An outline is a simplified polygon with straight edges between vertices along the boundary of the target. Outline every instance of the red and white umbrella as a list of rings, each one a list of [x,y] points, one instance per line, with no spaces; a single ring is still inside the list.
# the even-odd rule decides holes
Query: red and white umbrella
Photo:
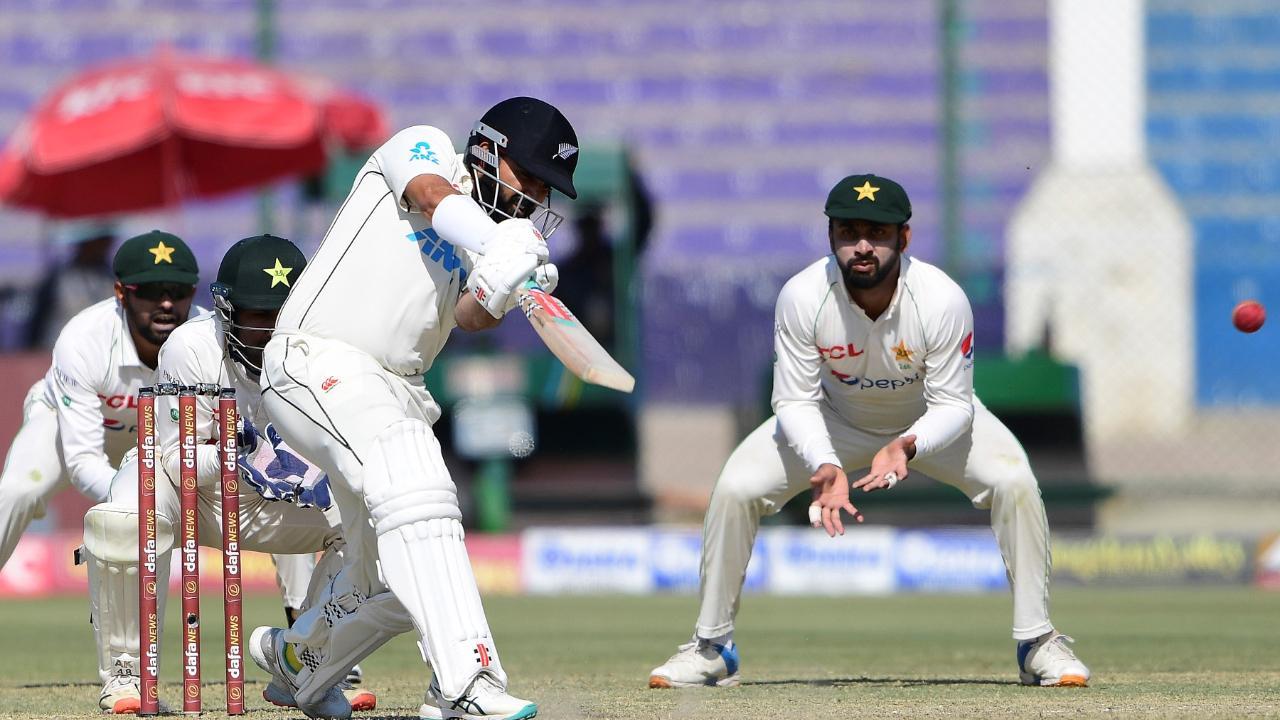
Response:
[[[329,147],[370,148],[382,142],[389,132],[379,107],[322,79],[287,73],[244,60],[201,57],[164,49],[152,56],[85,71],[52,92],[16,130],[0,158],[0,202],[39,210],[56,217],[101,215],[173,205],[187,198],[214,196],[288,177],[318,172],[325,167]]]

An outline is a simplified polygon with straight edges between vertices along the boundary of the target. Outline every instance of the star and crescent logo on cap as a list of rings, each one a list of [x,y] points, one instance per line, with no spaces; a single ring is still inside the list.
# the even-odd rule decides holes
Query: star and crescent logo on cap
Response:
[[[271,288],[273,288],[278,284],[283,284],[287,287],[291,286],[288,277],[293,268],[291,267],[283,267],[279,258],[276,257],[274,267],[268,268],[263,268],[263,271],[271,277]]]
[[[158,265],[162,262],[173,264],[172,255],[176,248],[166,246],[162,240],[156,246],[148,250],[155,256],[154,263]]]
[[[869,180],[866,180],[862,186],[853,188],[858,194],[857,201],[861,201],[865,199],[869,199],[875,203],[875,193],[882,189],[880,187],[872,186]]]

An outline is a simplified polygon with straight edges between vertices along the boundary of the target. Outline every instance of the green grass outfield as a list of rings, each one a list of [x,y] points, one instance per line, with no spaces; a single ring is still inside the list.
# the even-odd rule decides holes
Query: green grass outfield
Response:
[[[1027,689],[1016,684],[1013,643],[1008,637],[1010,601],[1005,595],[818,598],[746,597],[739,621],[744,681],[741,688],[656,691],[646,689],[647,671],[664,660],[689,633],[696,607],[692,597],[502,597],[486,603],[514,693],[540,702],[542,718],[694,718],[698,719],[898,717],[903,718],[999,717],[1003,718],[1280,717],[1280,594],[1240,588],[1133,591],[1063,589],[1055,593],[1054,617],[1060,628],[1078,638],[1076,649],[1096,675],[1090,689]],[[62,598],[36,601],[0,601],[0,718],[96,717],[97,682],[85,599]],[[414,717],[426,679],[412,638],[402,635],[365,662],[367,683],[379,693],[379,709],[369,717]],[[205,681],[206,718],[222,718],[221,626],[205,622]],[[176,613],[170,611],[161,695],[170,703],[178,699]],[[250,663],[248,693],[253,717],[303,717],[268,706],[259,698],[265,677]],[[245,605],[249,625],[276,622],[281,613],[276,599],[252,596]],[[205,601],[206,618],[221,618],[218,598]]]

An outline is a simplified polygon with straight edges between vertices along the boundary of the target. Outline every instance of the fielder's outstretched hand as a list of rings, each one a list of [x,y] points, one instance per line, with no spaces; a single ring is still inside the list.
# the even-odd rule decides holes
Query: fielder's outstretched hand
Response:
[[[834,464],[822,464],[810,479],[813,490],[813,500],[809,510],[809,520],[814,527],[822,526],[831,537],[844,534],[844,528],[840,515],[841,510],[849,513],[860,524],[865,518],[849,500],[849,482],[843,470]]]
[[[873,459],[869,473],[851,485],[854,490],[860,488],[865,492],[894,487],[898,482],[908,476],[907,462],[914,457],[916,436],[909,435],[896,438],[879,450]]]

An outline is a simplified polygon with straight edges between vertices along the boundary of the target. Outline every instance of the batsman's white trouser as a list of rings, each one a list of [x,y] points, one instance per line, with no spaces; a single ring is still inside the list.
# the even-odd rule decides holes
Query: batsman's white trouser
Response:
[[[0,478],[0,568],[4,567],[31,520],[44,515],[47,499],[71,484],[64,471],[59,441],[56,410],[44,402],[44,383],[43,379],[32,386],[25,398],[23,406],[23,422],[9,449]]]
[[[277,583],[281,590],[284,606],[294,609],[301,609],[306,601],[308,587],[317,563],[317,556],[312,552],[300,554],[277,554],[273,555],[276,572]]]
[[[1048,615],[1048,588],[1050,565],[1049,533],[1043,502],[1025,451],[1011,432],[975,398],[975,414],[972,429],[942,451],[910,462],[910,468],[962,490],[976,508],[991,510],[991,523],[1006,566],[1014,601],[1013,637],[1020,640],[1038,637],[1052,628]],[[695,632],[699,637],[716,638],[732,631],[739,606],[742,587],[761,516],[778,512],[791,498],[810,489],[809,472],[778,431],[776,418],[771,417],[755,430],[733,451],[716,482],[704,522],[701,567],[701,604]],[[896,436],[863,432],[824,410],[828,430],[851,483],[862,476],[876,452]]]
[[[138,487],[136,458],[130,452],[112,482],[109,500],[90,509],[86,516],[86,554],[88,563],[100,572],[90,572],[90,592],[95,634],[98,643],[99,671],[105,680],[116,658],[125,653],[135,659],[139,657],[139,608],[137,602],[137,529]],[[284,554],[316,553],[342,541],[337,512],[299,507],[289,503],[267,501],[250,489],[247,483],[241,483],[240,505],[241,549]],[[161,527],[171,528],[164,538],[172,541],[157,546],[159,567],[167,570],[174,546],[179,542],[181,503],[177,486],[158,470],[156,486],[156,508]],[[217,484],[198,487],[197,517],[200,545],[221,549],[221,497]],[[133,554],[116,553],[114,557],[100,557],[94,549],[114,546],[133,547]],[[100,577],[109,577],[107,570],[114,575],[132,578],[132,588],[128,582],[101,582]],[[119,609],[126,612],[123,618],[107,615]],[[128,514],[129,522],[113,517]],[[111,532],[108,543],[100,535]],[[217,571],[221,568],[204,568],[204,572]],[[96,519],[109,517],[113,518],[105,523]],[[126,537],[115,538],[117,532]]]
[[[300,644],[308,669],[299,676],[299,698],[316,696],[392,634],[348,631],[348,625],[374,628],[360,619],[367,612],[386,617],[384,625],[407,629],[409,618],[419,632],[424,659],[431,663],[444,695],[451,700],[461,695],[479,672],[488,672],[505,686],[506,680],[487,624],[464,544],[455,489],[430,426],[441,412],[418,376],[407,379],[384,370],[372,356],[344,343],[296,333],[277,333],[264,351],[264,404],[277,430],[291,446],[327,471],[343,520],[347,546],[344,569],[332,589],[331,600],[301,617],[284,639]]]

